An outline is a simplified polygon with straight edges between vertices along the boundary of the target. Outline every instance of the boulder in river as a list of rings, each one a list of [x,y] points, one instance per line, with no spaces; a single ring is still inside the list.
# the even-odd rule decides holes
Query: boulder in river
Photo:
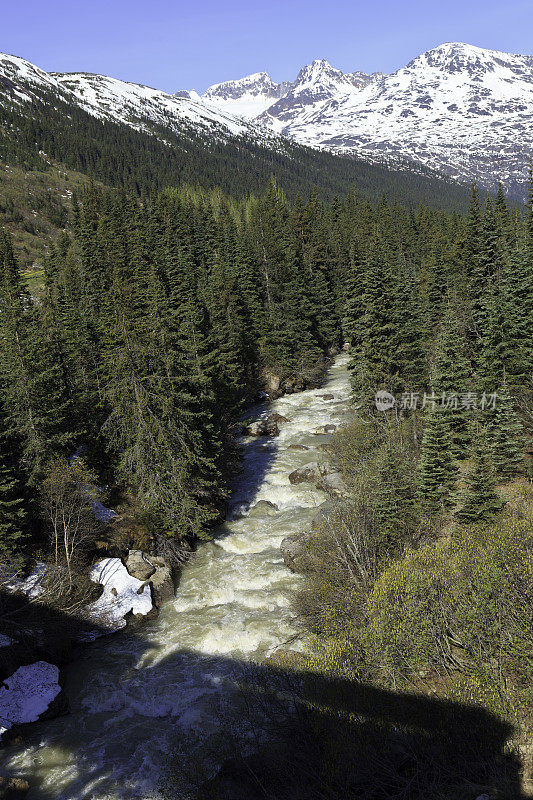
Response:
[[[339,503],[331,500],[327,500],[319,506],[317,512],[312,519],[311,524],[311,530],[314,532],[318,530],[322,525],[327,524],[329,519],[334,516]]]
[[[333,400],[335,396],[334,395],[330,393],[328,393],[320,395],[321,399],[326,400]]]
[[[318,462],[311,462],[298,468],[289,474],[289,480],[292,485],[296,485],[302,483],[313,483],[320,479],[320,474]]]
[[[257,502],[250,510],[248,516],[252,518],[256,517],[269,516],[274,516],[278,512],[279,508],[276,504],[268,500],[263,499]]]
[[[288,449],[292,449],[300,451],[308,451],[310,448],[307,446],[299,444],[292,444],[290,445],[289,445]]]
[[[129,550],[126,562],[126,567],[130,575],[131,575],[141,581],[146,581],[153,575],[156,570],[155,566],[148,559],[142,551],[138,550]]]
[[[173,598],[175,593],[175,589],[171,566],[164,558],[157,556],[150,556],[150,560],[155,567],[155,571],[150,580],[154,605],[159,608],[167,601]]]
[[[337,427],[336,425],[332,424],[327,424],[316,428],[313,432],[317,435],[326,435],[334,433]]]
[[[268,419],[270,418],[263,418],[252,423],[244,428],[244,434],[246,435],[255,437],[268,436],[274,437],[279,435],[279,429],[277,423]]]
[[[290,419],[276,412],[271,414],[267,417],[267,423],[273,423],[278,425],[280,424],[289,423]]]
[[[283,559],[287,567],[293,572],[305,572],[310,571],[311,565],[308,549],[309,539],[309,534],[305,533],[296,533],[284,538],[281,543],[280,548]]]
[[[341,471],[333,467],[328,463],[324,463],[319,467],[320,475],[317,484],[317,488],[335,497],[341,498],[348,496],[348,488],[343,478]]]

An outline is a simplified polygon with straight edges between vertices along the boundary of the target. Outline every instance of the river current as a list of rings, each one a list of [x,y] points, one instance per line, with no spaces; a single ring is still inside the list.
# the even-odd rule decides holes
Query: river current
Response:
[[[184,569],[175,599],[164,606],[158,618],[138,628],[97,640],[64,670],[71,714],[36,724],[24,740],[24,749],[12,745],[1,753],[0,772],[26,776],[31,787],[27,800],[119,800],[161,798],[160,777],[175,754],[176,740],[206,742],[220,734],[221,703],[238,724],[239,700],[230,690],[242,663],[261,662],[279,647],[299,648],[298,636],[291,617],[289,595],[300,579],[286,568],[279,549],[283,537],[308,529],[314,513],[327,496],[310,484],[290,485],[289,472],[317,458],[316,448],[330,437],[315,434],[314,429],[329,423],[340,424],[349,416],[347,356],[338,356],[321,388],[280,398],[257,413],[278,413],[288,418],[275,439],[243,439],[244,459],[243,472],[234,483],[230,519],[222,526],[213,542],[202,545]],[[277,505],[277,510],[266,506],[252,510],[261,499]],[[308,450],[295,449],[290,445],[304,445]]]

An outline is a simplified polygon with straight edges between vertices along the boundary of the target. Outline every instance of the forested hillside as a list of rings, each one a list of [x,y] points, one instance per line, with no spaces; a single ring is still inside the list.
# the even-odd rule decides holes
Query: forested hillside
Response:
[[[329,357],[349,341],[356,421],[333,437],[329,455],[344,475],[347,493],[306,540],[308,566],[294,608],[310,639],[303,661],[305,671],[478,704],[510,722],[524,740],[531,725],[531,463],[533,198],[522,217],[507,208],[502,190],[495,199],[480,200],[474,187],[467,215],[421,206],[416,211],[384,198],[375,204],[355,191],[327,203],[317,190],[290,201],[272,178],[260,194],[237,198],[184,185],[144,197],[94,185],[73,196],[70,222],[45,259],[42,296],[34,299],[27,290],[8,235],[2,232],[0,252],[0,541],[2,560],[17,564],[41,554],[50,559],[50,496],[56,509],[88,486],[108,486],[110,502],[129,521],[126,546],[177,557],[223,518],[229,479],[240,464],[234,438],[247,405],[272,384],[292,390],[319,386]],[[312,769],[316,797],[391,797],[407,797],[463,797],[464,772],[442,771],[441,754],[417,741],[409,757],[389,738],[372,740],[369,754],[357,719],[342,713],[342,724],[312,723],[309,735],[324,743],[319,770]],[[66,547],[69,567],[86,573],[98,546],[98,528]],[[504,797],[514,798],[501,763],[488,776]],[[473,743],[470,776],[488,771]],[[376,754],[384,748],[395,755],[382,777]],[[387,412],[375,408],[376,391],[390,392]],[[375,766],[354,780],[358,762]],[[413,769],[417,776],[418,795],[412,788]]]
[[[531,786],[533,599],[531,560],[533,511],[531,444],[533,281],[533,204],[523,220],[508,212],[501,192],[495,202],[481,203],[474,189],[470,210],[464,219],[421,214],[407,218],[390,208],[380,208],[362,239],[353,229],[343,308],[344,333],[352,344],[350,367],[358,411],[354,422],[340,430],[329,445],[329,459],[343,474],[345,499],[322,508],[311,530],[296,542],[304,580],[293,609],[312,639],[305,657],[295,663],[317,676],[310,680],[310,695],[315,696],[326,674],[339,688],[326,689],[309,707],[325,755],[315,773],[319,796],[467,798],[472,785],[490,797],[520,798]],[[479,733],[466,729],[451,734],[445,706],[436,707],[431,727],[439,735],[418,737],[409,715],[396,725],[385,715],[381,729],[375,732],[360,713],[356,697],[364,708],[364,686],[439,698],[486,711],[509,726],[511,742],[504,753],[492,754],[489,716]],[[333,723],[319,714],[323,701],[341,709]]]
[[[293,199],[298,191],[307,192],[316,184],[322,196],[345,195],[353,185],[362,193],[376,199],[385,194],[402,202],[415,205],[421,202],[444,207],[465,207],[468,193],[463,186],[423,168],[389,169],[360,160],[338,157],[282,140],[260,142],[246,136],[219,137],[200,128],[183,124],[181,133],[162,125],[153,125],[150,133],[95,116],[49,91],[41,89],[30,104],[12,101],[8,86],[0,86],[0,162],[26,169],[43,169],[43,160],[51,159],[112,187],[125,189],[137,195],[147,196],[165,187],[187,182],[208,189],[217,186],[237,197],[262,190],[272,173]]]

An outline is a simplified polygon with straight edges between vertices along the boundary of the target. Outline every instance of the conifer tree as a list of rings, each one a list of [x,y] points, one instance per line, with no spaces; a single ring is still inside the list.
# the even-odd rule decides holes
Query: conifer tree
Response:
[[[436,408],[425,415],[421,453],[417,471],[417,487],[420,504],[422,508],[431,513],[437,513],[444,510],[452,504],[452,492],[455,486],[457,474],[457,469],[453,455],[453,441],[450,426],[450,411]]]
[[[491,449],[486,430],[477,428],[474,435],[475,443],[472,472],[466,478],[467,488],[462,495],[462,505],[455,515],[463,523],[490,522],[501,510],[504,504],[495,490],[496,479],[493,466]]]
[[[496,392],[496,403],[494,411],[488,413],[487,430],[495,476],[500,479],[508,480],[519,471],[523,461],[523,452],[524,442],[523,429],[514,410],[512,398],[507,387],[503,386]]]

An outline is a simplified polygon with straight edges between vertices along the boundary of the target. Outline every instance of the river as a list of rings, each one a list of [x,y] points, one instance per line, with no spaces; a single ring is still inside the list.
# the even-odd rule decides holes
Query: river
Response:
[[[138,628],[96,641],[65,669],[66,691],[72,709],[69,715],[35,725],[25,739],[23,750],[12,745],[1,753],[0,774],[21,774],[31,782],[28,800],[81,800],[116,800],[160,798],[159,781],[170,759],[175,759],[176,742],[216,742],[221,733],[221,710],[239,720],[238,694],[230,691],[243,662],[260,662],[280,646],[300,647],[291,617],[289,594],[300,580],[284,566],[279,547],[284,536],[307,529],[325,495],[309,484],[290,485],[288,475],[294,469],[317,458],[315,449],[329,437],[313,434],[314,429],[328,423],[340,424],[349,415],[349,387],[346,355],[337,358],[321,388],[282,397],[271,404],[266,413],[279,412],[291,421],[281,426],[279,438],[244,439],[244,468],[232,491],[232,514],[212,542],[202,545],[184,569],[174,601],[166,603],[157,619]],[[265,499],[279,508],[247,513],[245,509]],[[309,450],[294,449],[290,445],[305,445]],[[333,394],[335,399],[323,399],[323,394]]]

